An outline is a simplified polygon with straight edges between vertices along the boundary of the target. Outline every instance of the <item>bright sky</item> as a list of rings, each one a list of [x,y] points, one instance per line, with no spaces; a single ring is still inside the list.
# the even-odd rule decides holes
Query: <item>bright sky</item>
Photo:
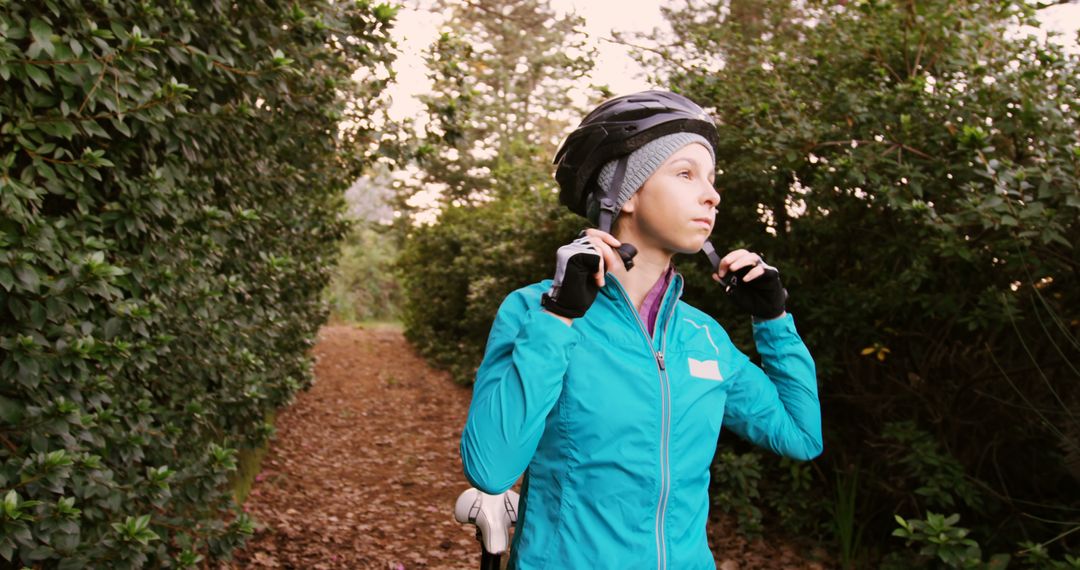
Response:
[[[612,29],[623,31],[648,31],[657,26],[666,26],[658,8],[666,3],[662,0],[551,0],[551,5],[559,14],[575,11],[584,18],[589,39],[598,52],[593,75],[593,83],[606,84],[616,93],[633,92],[651,87],[641,76],[641,69],[629,55],[629,49],[601,39],[610,38]],[[394,101],[389,113],[393,119],[418,116],[423,108],[414,96],[429,91],[431,87],[423,60],[423,53],[437,38],[443,15],[429,11],[430,0],[404,0],[395,25],[395,38],[398,42],[400,53],[393,65],[398,81],[388,89]]]
[[[574,11],[585,18],[585,29],[598,54],[593,74],[593,83],[606,84],[617,94],[633,92],[651,87],[642,76],[642,71],[629,55],[629,49],[602,39],[611,37],[611,30],[644,32],[658,26],[667,27],[659,11],[660,6],[673,4],[672,0],[549,0],[556,11],[562,13]],[[399,10],[394,34],[399,44],[400,54],[393,66],[398,75],[396,83],[388,89],[393,101],[390,111],[392,119],[421,116],[423,108],[414,96],[431,90],[430,82],[427,78],[423,60],[423,53],[437,37],[442,20],[442,14],[430,11],[430,0],[402,0],[403,7]],[[1045,30],[1053,30],[1065,35],[1058,40],[1069,46],[1073,52],[1080,51],[1080,46],[1076,42],[1076,33],[1080,23],[1080,0],[1039,11]]]

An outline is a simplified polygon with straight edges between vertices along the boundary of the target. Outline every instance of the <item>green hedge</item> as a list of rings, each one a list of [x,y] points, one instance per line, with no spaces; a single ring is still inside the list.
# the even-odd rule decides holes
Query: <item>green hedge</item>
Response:
[[[239,447],[259,445],[273,429],[262,419],[311,381],[308,351],[326,311],[318,299],[343,228],[341,195],[365,164],[371,143],[370,117],[383,81],[352,82],[353,71],[387,65],[392,8],[360,2],[203,2],[78,1],[0,2],[0,486],[0,564],[70,568],[187,567],[227,555],[253,526],[234,505],[225,482]]]

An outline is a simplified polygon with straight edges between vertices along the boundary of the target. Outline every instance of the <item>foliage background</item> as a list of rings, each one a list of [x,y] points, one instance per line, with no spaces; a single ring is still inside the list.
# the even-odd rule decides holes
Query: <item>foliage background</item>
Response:
[[[1076,449],[1080,393],[1077,389],[1078,261],[1076,246],[1080,208],[1080,142],[1077,138],[1078,59],[1055,44],[1009,33],[1021,24],[1037,25],[1032,7],[1020,2],[874,2],[794,4],[777,0],[726,14],[703,2],[666,12],[676,35],[693,41],[670,44],[659,71],[673,86],[714,109],[721,126],[718,185],[725,190],[725,238],[745,241],[784,269],[793,294],[792,309],[819,365],[830,452],[822,462],[846,471],[861,464],[858,491],[872,515],[860,521],[869,535],[884,536],[893,524],[892,513],[922,519],[929,512],[957,512],[993,548],[1021,553],[1045,542],[1068,552],[1074,538],[1057,536],[1075,522],[1078,507]],[[716,315],[728,309],[698,288],[687,294]]]
[[[261,444],[273,429],[263,419],[310,381],[309,347],[326,311],[320,299],[333,258],[330,247],[345,231],[342,194],[368,161],[373,139],[372,122],[390,59],[388,30],[395,10],[382,5],[320,1],[213,3],[85,2],[51,0],[40,2],[0,2],[0,397],[1,558],[17,566],[73,568],[186,567],[224,556],[252,530],[252,522],[234,506],[223,483],[235,462],[235,448]],[[362,83],[350,79],[357,68],[371,72]]]

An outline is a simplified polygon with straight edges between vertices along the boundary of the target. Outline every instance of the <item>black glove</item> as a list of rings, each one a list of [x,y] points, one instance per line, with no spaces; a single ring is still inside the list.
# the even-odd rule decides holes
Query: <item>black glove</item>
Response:
[[[785,303],[788,297],[787,291],[782,286],[777,269],[768,265],[762,259],[760,263],[765,267],[765,273],[750,281],[743,281],[743,277],[757,265],[743,267],[733,272],[729,272],[720,280],[725,287],[725,292],[729,295],[739,308],[757,318],[763,320],[779,317],[785,310]]]
[[[587,237],[581,237],[557,250],[557,265],[553,283],[549,291],[542,296],[541,304],[548,311],[554,314],[573,319],[582,317],[595,300],[599,289],[594,276],[599,270],[601,259],[600,253],[594,247]]]

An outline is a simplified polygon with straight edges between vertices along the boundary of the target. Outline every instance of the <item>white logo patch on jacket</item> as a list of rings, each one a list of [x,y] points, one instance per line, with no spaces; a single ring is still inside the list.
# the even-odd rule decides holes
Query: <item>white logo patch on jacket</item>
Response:
[[[688,360],[690,374],[695,377],[709,380],[713,380],[722,382],[723,378],[719,371],[717,360],[710,360],[700,361],[690,357]]]

